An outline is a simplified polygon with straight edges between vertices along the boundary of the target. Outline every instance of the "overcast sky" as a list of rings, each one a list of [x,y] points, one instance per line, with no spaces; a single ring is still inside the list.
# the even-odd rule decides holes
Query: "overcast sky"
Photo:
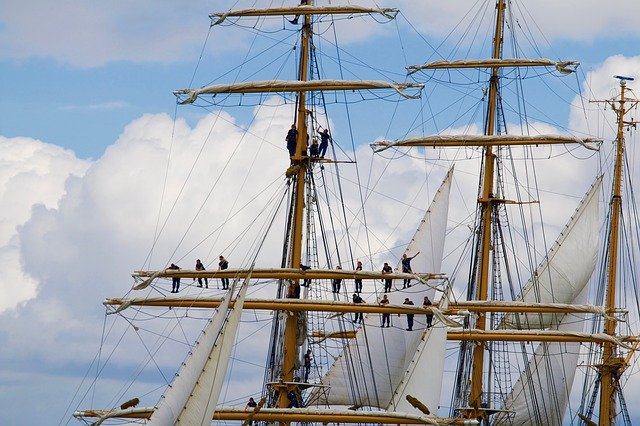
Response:
[[[260,111],[249,125],[249,136],[243,136],[233,111],[208,115],[191,109],[174,115],[175,101],[171,91],[188,86],[210,26],[207,13],[232,7],[250,7],[254,1],[158,1],[65,2],[0,0],[0,145],[0,205],[4,208],[0,228],[1,290],[0,315],[0,424],[66,424],[70,401],[95,353],[101,337],[104,298],[124,295],[131,286],[130,272],[143,266],[163,267],[168,260],[181,259],[188,268],[195,257],[207,258],[209,268],[220,251],[235,253],[236,264],[244,264],[252,240],[234,240],[233,235],[254,217],[252,199],[270,204],[288,163],[281,139],[292,118],[287,107]],[[598,98],[610,97],[615,87],[614,74],[640,77],[640,25],[640,2],[633,0],[603,1],[565,0],[527,2],[521,13],[533,19],[558,57],[581,60],[580,86]],[[432,46],[437,46],[473,2],[405,1],[383,2],[399,7]],[[411,171],[399,166],[385,170],[387,181],[375,190],[383,194],[397,194],[397,187],[415,193],[423,190],[424,170]],[[573,109],[557,120],[565,127],[584,132],[602,130],[606,125]],[[384,44],[394,29],[377,30],[366,26],[345,31],[345,38],[356,47],[371,39]],[[378,236],[390,235],[389,218],[397,214],[381,205],[368,222]],[[220,57],[233,54],[240,41],[218,34],[205,53]],[[368,164],[366,170],[384,169],[381,158],[371,160],[366,141],[358,141],[356,155]],[[568,165],[560,185],[589,187]],[[417,214],[408,195],[400,194],[411,220]],[[207,197],[212,181],[222,202],[213,203]],[[154,234],[165,226],[149,261]],[[376,246],[392,248],[396,241],[380,239]],[[438,183],[436,178],[426,191],[428,197]],[[191,223],[195,209],[201,209],[198,221]],[[203,140],[217,140],[216,145],[204,145]],[[250,165],[230,160],[248,158]],[[204,232],[209,239],[198,247]],[[185,181],[203,183],[183,187]],[[176,241],[185,238],[175,253]],[[258,233],[261,222],[250,231]],[[446,170],[433,173],[438,179]],[[415,227],[407,223],[403,232]],[[163,222],[171,210],[171,220]]]

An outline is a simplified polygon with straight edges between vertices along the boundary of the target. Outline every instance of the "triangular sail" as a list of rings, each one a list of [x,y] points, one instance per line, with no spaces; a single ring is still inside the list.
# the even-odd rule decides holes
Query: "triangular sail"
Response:
[[[588,282],[594,270],[598,251],[599,236],[599,196],[602,179],[598,177],[569,222],[545,258],[525,286],[518,301],[533,303],[571,303],[577,297]],[[501,328],[548,328],[556,316],[555,314],[506,314]]]
[[[439,404],[443,376],[447,337],[447,324],[440,322],[435,322],[433,327],[422,335],[422,339],[404,376],[397,388],[387,409],[391,411],[410,412],[418,412],[416,408],[408,402],[407,395],[416,398],[429,409],[431,415],[436,415]],[[447,291],[440,300],[439,309],[447,309],[449,298]]]
[[[171,385],[160,401],[149,422],[152,425],[170,425],[177,424],[210,426],[222,387],[241,315],[248,282],[248,277],[241,288],[233,306],[229,307],[234,285],[224,298],[222,303],[203,332],[200,339],[194,347],[191,354],[182,366]]]
[[[418,315],[416,319],[417,329],[410,332],[405,330],[406,322],[404,316],[391,318],[395,323],[393,327],[382,329],[380,315],[365,315],[364,324],[323,378],[321,383],[330,387],[329,391],[314,391],[310,397],[311,401],[333,405],[368,406],[387,408],[391,402],[394,393],[406,372],[422,340],[422,331],[425,321]],[[412,263],[413,272],[439,272],[443,256],[452,173],[452,169],[445,178],[406,251],[411,256],[420,250],[420,254]],[[402,304],[404,297],[409,297],[416,305],[421,306],[423,298],[428,295],[433,301],[435,291],[431,286],[421,285],[414,285],[405,291],[394,291],[388,294],[391,304]]]
[[[524,369],[506,400],[504,408],[505,412],[497,414],[494,420],[494,425],[508,425],[513,426],[537,423],[552,426],[562,426],[578,362],[580,347],[580,342],[552,342],[540,344]],[[583,332],[585,314],[565,315],[556,327],[558,331],[573,332]],[[577,304],[585,304],[587,299],[588,287],[585,286],[582,291],[573,302]]]

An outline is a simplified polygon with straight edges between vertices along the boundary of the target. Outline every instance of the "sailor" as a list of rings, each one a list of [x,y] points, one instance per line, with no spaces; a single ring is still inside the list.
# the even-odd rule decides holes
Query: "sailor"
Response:
[[[172,289],[171,293],[178,293],[180,285],[180,277],[173,276],[172,279]],[[167,269],[168,270],[180,270],[180,267],[172,263]]]
[[[340,278],[334,278],[332,282],[332,287],[333,293],[339,293],[340,291],[342,279]],[[336,268],[337,270],[341,270],[342,269],[341,266],[338,265]]]
[[[311,349],[308,349],[304,356],[304,382],[308,384],[308,380],[311,368],[312,357],[312,353]]]
[[[414,314],[407,314],[407,331],[412,331],[414,319]],[[414,305],[414,304],[409,298],[405,298],[405,301],[402,303],[405,305]]]
[[[313,157],[318,157],[319,155],[319,148],[318,141],[316,137],[315,137],[312,139],[312,143],[310,147],[310,156]]]
[[[426,317],[426,326],[427,328],[431,328],[432,326],[433,314],[427,314]],[[423,306],[425,308],[430,308],[432,305],[432,303],[427,295],[424,297]]]
[[[360,293],[362,290],[362,279],[358,278],[357,277],[354,281],[355,285],[355,291],[356,293]],[[363,267],[362,262],[358,260],[357,263],[357,265],[355,269],[357,271],[362,271]]]
[[[364,303],[364,301],[361,296],[356,293],[354,293],[352,297],[352,300],[354,304],[360,304]],[[355,312],[355,317],[353,321],[355,323],[362,323],[363,319],[363,313],[361,312]]]
[[[381,327],[384,327],[386,322],[386,328],[390,327],[390,314],[388,313],[383,313],[382,316],[382,323]],[[385,306],[389,304],[390,302],[386,294],[384,294],[382,299],[378,302],[380,305]]]
[[[205,268],[200,259],[197,259],[196,261],[195,270],[198,271],[205,271]],[[198,287],[202,287],[202,278],[199,277],[197,278],[198,282]],[[207,287],[208,289],[208,280],[205,276],[204,280],[206,289]]]
[[[302,285],[304,287],[309,287],[311,282],[311,279],[309,278],[305,278]],[[303,271],[311,270],[311,267],[304,265],[301,264],[299,268]]]
[[[294,123],[292,125],[285,138],[287,144],[287,148],[291,157],[295,156],[298,132]]]
[[[228,267],[228,262],[221,254],[219,257],[219,264],[218,271],[226,270]],[[228,289],[229,287],[229,279],[227,278],[221,278],[222,285],[222,289]]]
[[[254,411],[254,410],[257,405],[257,404],[253,398],[251,397],[250,397],[244,409],[244,411],[248,411],[249,410]],[[248,425],[250,426],[254,423],[253,422],[252,420],[249,420]]]
[[[387,293],[391,291],[392,283],[392,279],[385,279],[384,282],[384,293]],[[389,266],[387,262],[385,262],[382,270],[382,274],[389,274],[393,272],[393,271],[390,265]]]
[[[328,146],[332,139],[327,128],[322,131],[320,131],[321,127],[317,129],[320,134],[321,140],[321,142],[319,146],[319,155],[322,159],[325,156]]]
[[[417,256],[420,252],[418,251],[414,256],[410,257],[409,257],[405,254],[404,253],[401,260],[402,266],[402,272],[405,273],[412,273],[411,264],[411,260]],[[403,289],[407,287],[411,287],[411,279],[404,279],[403,285]]]

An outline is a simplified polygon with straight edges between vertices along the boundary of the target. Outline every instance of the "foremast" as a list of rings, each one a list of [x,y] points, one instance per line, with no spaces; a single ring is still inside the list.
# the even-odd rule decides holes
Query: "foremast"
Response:
[[[624,121],[625,114],[631,109],[637,105],[638,101],[626,98],[626,82],[632,78],[616,76],[620,81],[620,95],[618,100],[612,100],[606,101],[616,113],[617,119],[616,153],[614,171],[613,191],[610,204],[611,212],[611,220],[608,238],[608,252],[607,281],[605,293],[605,306],[607,314],[604,324],[604,333],[613,337],[616,333],[616,320],[614,316],[616,312],[616,286],[617,282],[620,221],[622,206],[622,194],[623,162],[625,146],[624,131],[627,126],[635,126],[635,121]],[[614,424],[617,412],[616,395],[618,391],[618,381],[626,367],[627,363],[624,357],[619,356],[617,345],[613,342],[604,342],[603,347],[602,362],[597,367],[600,379],[600,401],[599,422],[601,426]]]
[[[293,216],[289,233],[290,243],[289,268],[299,269],[301,265],[303,231],[305,177],[307,172],[303,159],[303,152],[307,146],[306,105],[306,92],[300,91],[297,97],[297,125],[298,133],[295,153],[292,159],[291,171],[296,174],[293,178],[294,185]],[[281,380],[285,383],[293,383],[297,356],[298,327],[297,326],[300,312],[293,312],[286,317],[282,349],[282,363]],[[305,82],[308,78],[309,44],[311,33],[311,15],[306,14],[304,18],[304,23],[302,28],[300,60],[298,79]],[[290,404],[287,396],[289,389],[280,389],[276,403],[277,408],[286,408]],[[296,291],[299,292],[299,280],[292,281],[287,290],[287,298],[294,298]],[[303,5],[310,5],[312,0],[303,0]],[[294,385],[293,391],[298,393],[299,389]]]

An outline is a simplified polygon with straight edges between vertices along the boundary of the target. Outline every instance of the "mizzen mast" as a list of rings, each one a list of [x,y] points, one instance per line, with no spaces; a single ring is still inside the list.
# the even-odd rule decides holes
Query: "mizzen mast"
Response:
[[[619,76],[614,76],[620,80],[620,95],[618,99],[606,101],[617,114],[617,123],[616,150],[613,187],[610,205],[611,211],[611,220],[608,238],[608,249],[607,282],[605,293],[605,306],[607,314],[604,325],[604,333],[610,336],[615,336],[616,330],[616,321],[614,317],[616,310],[616,289],[618,266],[618,257],[620,226],[620,220],[622,205],[622,194],[623,162],[625,146],[624,133],[625,128],[629,126],[635,126],[636,121],[625,121],[624,117],[626,113],[637,105],[639,101],[626,98],[626,83],[634,78]],[[619,390],[618,380],[627,365],[625,358],[619,355],[616,343],[606,341],[603,345],[602,363],[597,366],[600,378],[600,401],[599,424],[604,425],[614,424],[617,412],[616,405],[616,395]]]

